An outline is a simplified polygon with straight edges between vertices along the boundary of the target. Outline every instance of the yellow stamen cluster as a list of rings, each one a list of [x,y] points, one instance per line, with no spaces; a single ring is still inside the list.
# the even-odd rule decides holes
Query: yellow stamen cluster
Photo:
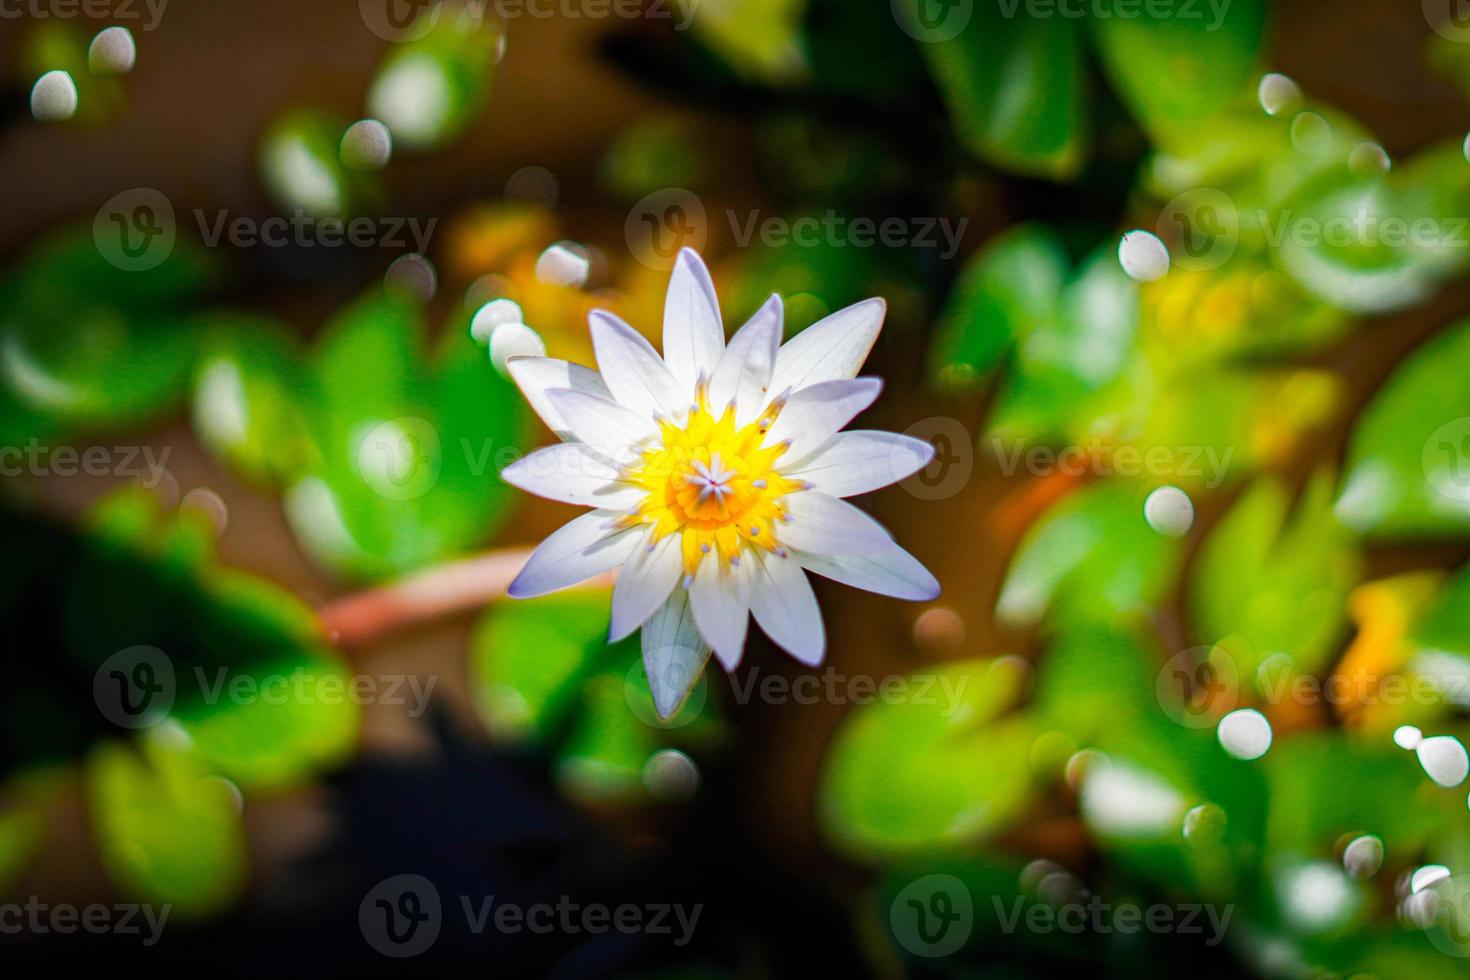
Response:
[[[776,524],[787,517],[780,498],[806,488],[805,482],[784,478],[773,467],[788,447],[785,443],[762,448],[762,443],[778,409],[772,409],[756,422],[737,428],[732,407],[715,417],[702,394],[682,424],[666,419],[659,421],[660,439],[624,474],[627,480],[647,490],[647,497],[627,519],[627,523],[652,525],[654,543],[675,532],[683,537],[680,544],[686,572],[692,574],[707,554],[716,554],[720,560],[737,563],[746,547],[780,551]]]

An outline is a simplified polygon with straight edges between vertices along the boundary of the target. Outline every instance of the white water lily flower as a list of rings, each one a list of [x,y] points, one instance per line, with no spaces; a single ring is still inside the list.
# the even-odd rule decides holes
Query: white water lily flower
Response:
[[[671,716],[696,682],[712,650],[728,671],[741,660],[750,614],[776,644],[804,664],[815,666],[823,659],[826,633],[806,570],[867,591],[912,600],[932,600],[940,591],[936,579],[867,515],[842,499],[890,484],[926,466],[934,452],[926,441],[879,431],[838,431],[878,397],[880,380],[855,377],[877,338],[886,308],[882,299],[868,299],[826,317],[782,346],[783,307],[774,294],[727,343],[713,284],[699,254],[685,248],[677,259],[666,300],[662,358],[642,336],[610,312],[593,311],[589,322],[599,371],[546,357],[512,357],[507,368],[533,406],[564,443],[534,452],[503,470],[505,481],[546,498],[595,508],[556,531],[539,546],[508,590],[513,597],[538,597],[619,567],[612,603],[610,639],[615,642],[641,627],[645,667],[660,716]]]

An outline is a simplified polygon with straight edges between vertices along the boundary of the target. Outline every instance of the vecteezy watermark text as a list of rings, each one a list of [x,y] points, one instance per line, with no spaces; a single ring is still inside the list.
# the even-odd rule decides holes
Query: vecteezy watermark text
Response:
[[[116,476],[134,478],[146,489],[154,489],[163,478],[171,448],[164,446],[156,454],[152,446],[92,446],[81,449],[71,446],[48,446],[33,438],[23,446],[0,446],[0,476],[13,477],[22,475],[68,477],[79,475],[95,476]]]
[[[537,935],[600,935],[612,933],[666,937],[678,948],[689,944],[703,910],[703,904],[658,903],[583,903],[566,894],[553,901],[526,903],[509,902],[492,895],[474,896],[462,893],[456,902],[466,930],[477,936],[491,930],[505,934],[531,933]],[[359,906],[359,925],[367,944],[384,955],[403,959],[421,954],[433,945],[445,923],[445,908],[435,884],[423,875],[403,874],[386,879],[370,889]]]
[[[29,934],[35,935],[56,934],[67,935],[79,932],[97,935],[108,934],[127,936],[141,936],[142,946],[151,947],[158,942],[172,909],[170,904],[158,906],[128,903],[111,905],[96,903],[81,906],[65,903],[49,904],[32,895],[23,903],[15,902],[0,903],[0,934],[8,935]]]
[[[1075,936],[1088,932],[1104,935],[1112,933],[1135,934],[1140,932],[1205,936],[1204,945],[1213,947],[1221,942],[1234,910],[1233,905],[1218,906],[1202,903],[1167,904],[1159,903],[1144,905],[1128,902],[1113,904],[1094,894],[1052,904],[1017,896],[1007,903],[999,896],[992,896],[993,907],[1002,932],[1010,935],[1019,929],[1038,934],[1057,932]]]
[[[81,18],[125,22],[143,20],[140,26],[143,31],[152,31],[158,26],[169,0],[0,0],[0,19],[11,20],[26,18],[41,20],[51,19],[66,20]]]
[[[910,704],[940,707],[942,716],[948,718],[961,709],[968,676],[945,673],[874,676],[862,674],[847,675],[830,666],[819,674],[803,673],[793,678],[780,674],[761,675],[759,667],[752,667],[742,676],[732,676],[731,686],[736,702],[744,706],[753,700],[774,705],[793,703],[801,705],[828,704]]]
[[[766,247],[777,248],[789,245],[806,248],[822,246],[865,248],[871,247],[937,249],[941,260],[949,260],[957,254],[969,221],[968,216],[955,220],[942,216],[869,218],[846,216],[830,208],[819,215],[809,215],[790,219],[763,214],[758,208],[742,217],[736,209],[727,209],[726,216],[734,241],[739,248],[748,247],[755,237]]]
[[[290,217],[276,216],[259,219],[246,216],[231,216],[227,210],[217,211],[211,216],[201,208],[194,211],[202,241],[209,247],[217,247],[222,240],[237,248],[268,247],[334,248],[346,246],[362,248],[410,248],[419,254],[425,253],[438,219],[431,217],[422,221],[415,217],[350,218],[315,217],[298,208]]]
[[[1077,20],[1087,18],[1098,20],[1158,20],[1205,21],[1205,31],[1214,32],[1222,26],[1230,8],[1231,0],[994,0],[1002,16],[1010,20],[1019,14],[1031,19],[1044,20],[1054,18]]]
[[[1043,445],[1032,445],[1023,440],[1008,441],[993,436],[990,442],[1002,475],[1011,476],[1021,469],[1031,475],[1045,475],[1058,472],[1066,476],[1079,477],[1084,475],[1134,477],[1143,475],[1176,478],[1200,479],[1209,490],[1219,487],[1227,477],[1235,447],[1191,446],[1176,447],[1157,445],[1144,448],[1129,445],[1115,446],[1099,441],[1086,445],[1074,445],[1059,449]]]

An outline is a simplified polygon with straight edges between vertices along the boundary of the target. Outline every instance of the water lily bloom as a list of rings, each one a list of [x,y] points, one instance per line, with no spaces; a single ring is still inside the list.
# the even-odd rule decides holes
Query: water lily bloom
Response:
[[[612,598],[610,640],[617,641],[641,627],[645,668],[660,716],[672,715],[697,680],[712,650],[727,671],[739,665],[751,614],[773,641],[804,664],[816,666],[823,659],[826,633],[806,570],[867,591],[912,600],[930,600],[940,592],[936,579],[877,523],[842,498],[868,492],[908,476],[928,464],[934,449],[925,441],[881,431],[839,431],[880,394],[880,380],[855,377],[878,336],[886,308],[882,299],[869,299],[827,316],[782,346],[783,307],[774,295],[727,341],[709,272],[697,253],[685,248],[676,261],[664,308],[663,357],[627,323],[599,309],[588,317],[598,371],[546,357],[512,357],[507,368],[541,418],[564,441],[514,462],[500,474],[507,482],[546,498],[594,508],[556,531],[537,548],[508,590],[513,597],[538,597],[620,568]]]

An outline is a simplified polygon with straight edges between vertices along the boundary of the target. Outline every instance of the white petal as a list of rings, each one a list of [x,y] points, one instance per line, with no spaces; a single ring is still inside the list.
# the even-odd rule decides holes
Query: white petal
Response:
[[[514,598],[528,598],[546,594],[577,584],[625,563],[641,539],[635,529],[619,530],[615,525],[618,513],[598,510],[581,516],[557,530],[538,546],[506,592]]]
[[[751,557],[756,563],[751,572],[751,605],[756,621],[771,639],[802,663],[814,666],[822,661],[825,645],[824,628],[815,595],[804,573],[794,558],[783,558],[767,552]]]
[[[682,589],[675,589],[665,602],[644,624],[641,639],[645,671],[659,717],[664,720],[676,713],[698,681],[709,655],[709,649],[701,639],[690,610],[689,594]]]
[[[521,489],[548,499],[584,506],[620,510],[635,508],[646,495],[646,491],[632,485],[619,482],[619,471],[605,459],[579,443],[564,443],[535,451],[507,466],[500,474],[504,481]]]
[[[754,420],[764,405],[782,335],[784,315],[782,301],[778,295],[772,295],[767,301],[731,339],[712,375],[709,386],[709,403],[717,416],[732,399],[737,403],[736,424],[743,426]]]
[[[701,374],[707,377],[713,372],[724,348],[724,333],[716,294],[706,266],[700,256],[691,249],[685,248],[680,251],[674,267],[666,299],[663,338],[664,359],[676,379],[692,394]]]
[[[547,392],[552,389],[567,388],[610,399],[612,395],[597,371],[559,359],[540,357],[512,357],[507,360],[507,369],[536,412],[557,435],[566,439],[569,427],[547,398]]]
[[[934,445],[919,439],[894,433],[870,430],[855,430],[838,433],[821,449],[802,462],[798,468],[789,469],[785,475],[807,481],[817,489],[837,497],[845,497],[869,492],[902,480],[927,465],[934,456]]]
[[[669,534],[649,549],[649,535],[645,532],[620,572],[613,594],[609,641],[615,642],[624,638],[640,627],[666,600],[682,574],[683,566],[679,534]]]
[[[777,536],[783,544],[811,553],[836,555],[863,554],[883,550],[892,540],[891,535],[879,524],[865,513],[847,502],[816,490],[795,492],[784,499],[790,521],[779,526]]]
[[[712,553],[703,559],[689,590],[694,619],[703,638],[713,649],[727,671],[735,668],[741,659],[747,633],[750,610],[749,562],[734,566]]]
[[[651,418],[659,415],[682,418],[691,403],[692,391],[682,389],[649,342],[618,317],[603,310],[593,310],[589,317],[590,330],[600,372],[615,401],[639,415]]]
[[[836,312],[805,329],[780,349],[770,389],[772,396],[822,382],[855,377],[866,359],[880,331],[886,311],[886,302],[880,298],[865,300]]]
[[[614,460],[626,459],[639,444],[657,437],[657,427],[651,419],[641,417],[611,400],[571,389],[550,389],[547,396],[553,408],[565,422],[569,437]]]
[[[940,584],[920,562],[894,542],[890,542],[885,549],[870,554],[835,557],[798,552],[793,553],[801,565],[811,571],[833,580],[862,590],[913,601],[925,601],[935,599],[940,594]]]
[[[882,389],[882,382],[874,377],[862,379],[827,381],[797,391],[790,396],[765,438],[764,445],[769,446],[784,440],[790,440],[790,448],[780,463],[783,470],[801,465],[806,457],[823,448],[828,441],[857,414],[872,404]]]

